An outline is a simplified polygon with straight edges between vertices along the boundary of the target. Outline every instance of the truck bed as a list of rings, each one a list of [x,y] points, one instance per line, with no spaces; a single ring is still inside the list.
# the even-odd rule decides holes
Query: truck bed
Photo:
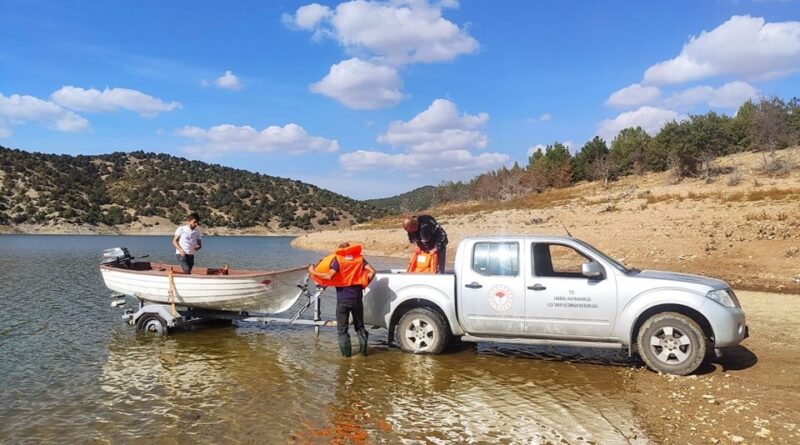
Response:
[[[379,271],[369,286],[365,289],[364,304],[365,325],[389,328],[390,316],[399,305],[409,300],[422,299],[440,304],[447,303],[439,307],[455,308],[455,303],[454,299],[456,282],[456,275],[452,272],[443,274],[425,273],[409,273],[402,269],[395,269],[384,271]],[[448,318],[455,317],[454,313],[446,314]]]

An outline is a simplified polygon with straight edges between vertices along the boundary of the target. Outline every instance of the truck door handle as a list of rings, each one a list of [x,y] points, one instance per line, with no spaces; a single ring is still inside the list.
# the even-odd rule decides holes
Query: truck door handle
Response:
[[[527,286],[528,289],[536,291],[545,290],[546,288],[546,287],[538,283],[531,286]]]
[[[477,289],[482,288],[482,286],[481,284],[476,282],[471,282],[473,283],[465,284],[465,287],[473,289]]]

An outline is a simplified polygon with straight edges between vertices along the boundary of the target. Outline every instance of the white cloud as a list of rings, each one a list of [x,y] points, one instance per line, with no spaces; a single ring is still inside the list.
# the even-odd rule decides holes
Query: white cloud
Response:
[[[643,86],[639,84],[634,84],[619,90],[612,94],[606,102],[608,106],[623,107],[649,105],[659,107],[683,109],[700,104],[720,108],[735,108],[745,101],[758,95],[758,90],[748,83],[741,81],[733,81],[716,88],[706,85],[701,85],[679,91],[672,92],[668,97],[664,96],[659,88],[651,86]]]
[[[654,135],[667,123],[674,120],[678,120],[682,118],[676,111],[648,106],[643,106],[636,110],[622,113],[613,119],[606,119],[601,122],[596,133],[600,137],[607,141],[613,140],[622,129],[633,127],[642,127],[649,135]]]
[[[313,151],[326,152],[334,152],[338,150],[338,142],[327,138],[311,136],[299,125],[291,123],[282,127],[278,126],[271,126],[259,131],[250,126],[237,126],[229,124],[218,125],[205,129],[194,126],[183,127],[175,132],[177,135],[196,140],[196,144],[186,147],[187,151],[200,155],[213,156],[218,153],[231,152],[245,152],[262,153],[279,151],[297,154]]]
[[[527,156],[530,157],[534,153],[540,149],[543,153],[546,151],[547,146],[543,144],[537,144],[534,146],[532,146],[527,149]],[[572,152],[574,146],[574,142],[570,140],[559,142],[566,147],[568,151]]]
[[[311,91],[324,94],[341,102],[348,107],[360,109],[376,109],[394,106],[402,99],[401,82],[398,70],[404,66],[415,63],[433,63],[455,60],[459,55],[475,53],[480,45],[467,31],[442,16],[443,9],[459,7],[456,0],[444,0],[433,4],[426,0],[395,0],[384,2],[365,0],[353,0],[340,3],[334,10],[316,3],[301,6],[294,14],[284,14],[281,21],[290,28],[313,31],[314,39],[329,37],[338,42],[353,58],[333,65],[326,77],[310,86]]]
[[[121,88],[106,89],[102,91],[95,89],[87,89],[71,86],[65,86],[51,94],[52,101],[61,106],[75,110],[91,112],[102,112],[115,111],[119,109],[124,109],[136,112],[143,116],[153,116],[163,112],[180,108],[180,103],[174,101],[168,103],[136,90]]]
[[[11,126],[31,122],[37,122],[64,132],[75,132],[84,130],[89,127],[89,121],[71,111],[66,109],[59,105],[33,96],[14,94],[8,97],[0,93],[0,137],[7,137],[11,135]]]
[[[428,108],[407,122],[399,121],[391,122],[386,133],[379,136],[378,141],[395,147],[404,146],[414,151],[439,151],[446,150],[484,148],[488,143],[488,137],[480,129],[489,119],[489,115],[485,113],[470,115],[466,113],[461,114],[453,102],[443,99],[436,99]]]
[[[282,22],[287,26],[303,30],[313,30],[319,25],[321,21],[330,17],[331,16],[331,12],[330,8],[316,3],[312,3],[298,8],[294,16],[284,13],[282,17]]]
[[[537,117],[529,117],[524,120],[528,124],[533,124],[539,122],[548,122],[552,120],[552,115],[549,113],[545,113]]]
[[[527,156],[529,157],[534,153],[539,150],[543,152],[545,151],[546,147],[546,145],[542,144],[538,144],[536,145],[528,148],[527,152]]]
[[[238,90],[243,89],[244,85],[239,79],[231,70],[227,70],[224,74],[215,80],[215,85],[221,88],[233,90]]]
[[[622,107],[637,106],[655,103],[660,99],[661,95],[659,88],[652,86],[643,86],[637,83],[621,89],[611,94],[606,103],[607,106]]]
[[[408,121],[393,121],[385,133],[379,136],[378,141],[396,147],[404,147],[405,153],[388,153],[372,150],[362,150],[341,155],[339,159],[343,169],[351,171],[390,169],[409,173],[430,172],[480,172],[502,166],[509,159],[508,155],[500,153],[487,153],[475,154],[471,151],[484,148],[488,143],[488,138],[480,129],[488,121],[489,115],[485,113],[474,115],[460,112],[453,102],[443,99],[437,99],[426,109]]]
[[[312,92],[323,94],[339,101],[350,108],[361,109],[374,109],[385,108],[397,104],[403,97],[401,90],[402,85],[397,70],[393,67],[377,65],[357,58],[352,58],[331,66],[329,74],[309,87]]]
[[[390,154],[378,151],[370,151],[361,150],[341,155],[339,161],[344,170],[355,171],[388,169],[412,172],[482,172],[500,167],[508,161],[509,156],[501,153],[483,153],[476,155],[467,150],[454,150],[423,152],[418,151],[414,152],[397,154]]]
[[[667,106],[676,108],[691,106],[696,104],[705,103],[713,107],[724,108],[737,108],[748,99],[757,97],[758,90],[746,82],[738,81],[726,83],[718,88],[714,88],[710,86],[698,86],[674,93],[669,98],[665,100]]]
[[[394,65],[404,65],[410,63],[429,63],[453,60],[460,55],[476,52],[480,44],[465,30],[442,16],[443,8],[457,6],[457,2],[443,2],[431,4],[426,0],[400,0],[385,2],[356,0],[340,3],[333,12],[317,3],[299,7],[294,16],[284,15],[283,21],[297,28],[316,31],[318,35],[329,35],[354,55],[366,53]]]
[[[800,22],[793,21],[766,23],[763,18],[747,16],[733,16],[726,22],[709,32],[703,31],[699,36],[691,38],[677,57],[652,66],[645,71],[644,80],[650,84],[675,84],[722,75],[731,75],[746,79],[756,80],[780,77],[800,71]]]

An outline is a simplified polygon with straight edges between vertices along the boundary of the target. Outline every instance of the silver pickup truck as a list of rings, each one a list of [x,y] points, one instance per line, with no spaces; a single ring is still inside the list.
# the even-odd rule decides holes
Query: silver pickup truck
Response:
[[[399,271],[379,272],[366,291],[364,301],[365,323],[388,329],[390,339],[397,337],[401,349],[408,352],[438,354],[454,338],[472,342],[492,342],[628,349],[629,354],[638,353],[650,369],[664,373],[686,375],[697,369],[710,351],[737,345],[748,336],[745,315],[732,289],[723,281],[703,276],[628,268],[585,242],[569,237],[509,236],[466,238],[458,245],[453,272],[437,275]]]

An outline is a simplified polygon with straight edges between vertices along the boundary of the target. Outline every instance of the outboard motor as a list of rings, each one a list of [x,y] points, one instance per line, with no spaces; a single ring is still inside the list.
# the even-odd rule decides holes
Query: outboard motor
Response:
[[[115,248],[107,249],[103,251],[103,255],[102,264],[118,264],[124,267],[131,267],[131,262],[134,258],[130,254],[127,248],[123,247],[117,247]]]

